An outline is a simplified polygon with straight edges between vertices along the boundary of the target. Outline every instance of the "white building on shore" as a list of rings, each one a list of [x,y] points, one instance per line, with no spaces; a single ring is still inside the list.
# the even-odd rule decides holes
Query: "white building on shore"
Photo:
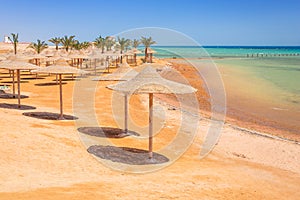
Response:
[[[9,36],[5,35],[4,38],[4,43],[11,43],[10,39],[9,41]]]

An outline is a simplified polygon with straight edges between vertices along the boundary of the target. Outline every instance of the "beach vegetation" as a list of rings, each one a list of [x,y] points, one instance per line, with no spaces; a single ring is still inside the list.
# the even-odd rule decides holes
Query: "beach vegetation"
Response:
[[[146,38],[148,37],[141,37],[141,43],[144,45],[145,49],[145,59],[144,59],[146,63],[148,60],[148,49],[149,49],[151,45],[156,44],[156,42],[151,38],[153,37]]]
[[[61,38],[57,37],[55,37],[48,40],[48,41],[54,44],[56,48],[57,51],[58,49],[58,47],[61,42]]]
[[[132,44],[133,48],[137,48],[141,43],[140,40],[136,39],[135,38],[132,42]]]
[[[75,45],[73,44],[77,42],[76,41],[74,38],[76,37],[74,35],[70,36],[66,36],[65,34],[65,36],[61,38],[61,43],[67,52]]]
[[[123,54],[123,51],[130,46],[130,40],[125,38],[122,38],[118,37],[118,41],[120,53]],[[121,59],[120,61],[122,64],[123,60],[122,62],[123,58],[121,54]]]
[[[11,33],[11,37],[8,37],[8,38],[13,44],[14,50],[14,54],[17,54],[17,45],[19,41],[18,38],[18,33],[14,34],[15,33]]]
[[[37,54],[40,54],[44,49],[48,48],[48,44],[44,41],[42,41],[38,39],[36,43],[34,42],[31,43],[28,47],[28,48],[32,48]]]
[[[105,39],[105,44],[107,51],[113,50],[112,49],[112,48],[115,44],[115,42],[111,37],[107,36]]]
[[[94,45],[98,48],[101,49],[101,53],[104,53],[105,47],[106,47],[105,38],[100,35],[101,36],[97,37],[94,41]]]

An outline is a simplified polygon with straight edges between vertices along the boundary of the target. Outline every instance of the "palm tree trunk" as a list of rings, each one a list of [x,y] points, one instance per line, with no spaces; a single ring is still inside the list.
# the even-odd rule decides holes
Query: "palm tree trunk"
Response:
[[[14,53],[17,54],[17,45],[18,44],[14,43]]]

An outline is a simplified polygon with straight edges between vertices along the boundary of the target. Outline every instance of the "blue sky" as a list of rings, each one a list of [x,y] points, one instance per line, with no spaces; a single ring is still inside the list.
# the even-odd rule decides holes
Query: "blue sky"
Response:
[[[159,27],[171,29],[184,33],[195,40],[202,45],[300,45],[300,0],[184,0],[109,0],[104,1],[100,0],[29,0],[1,0],[0,24],[0,35],[2,37],[11,33],[19,33],[19,37],[20,41],[24,41],[31,42],[37,39],[47,40],[52,37],[74,34],[81,42],[85,40],[89,41],[93,40],[100,35],[104,36],[117,34],[128,29],[147,27]]]

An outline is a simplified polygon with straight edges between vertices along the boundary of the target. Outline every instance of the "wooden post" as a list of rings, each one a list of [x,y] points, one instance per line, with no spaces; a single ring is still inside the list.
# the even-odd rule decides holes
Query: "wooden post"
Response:
[[[153,155],[153,93],[149,93],[149,158],[152,159]]]
[[[127,94],[125,94],[124,99],[125,109],[124,107],[125,111],[125,115],[124,118],[125,116],[124,123],[124,130],[126,134],[128,131],[128,98]]]
[[[59,74],[59,83],[60,97],[60,114],[59,119],[62,120],[64,119],[63,114],[63,105],[62,90],[62,74]]]
[[[136,67],[137,64],[137,60],[136,59],[137,55],[135,53],[134,55],[134,63]]]
[[[13,98],[15,98],[15,74],[14,70],[12,70],[12,74],[13,88]]]
[[[21,107],[20,102],[20,69],[17,69],[17,74],[18,88],[18,108],[20,108]]]

